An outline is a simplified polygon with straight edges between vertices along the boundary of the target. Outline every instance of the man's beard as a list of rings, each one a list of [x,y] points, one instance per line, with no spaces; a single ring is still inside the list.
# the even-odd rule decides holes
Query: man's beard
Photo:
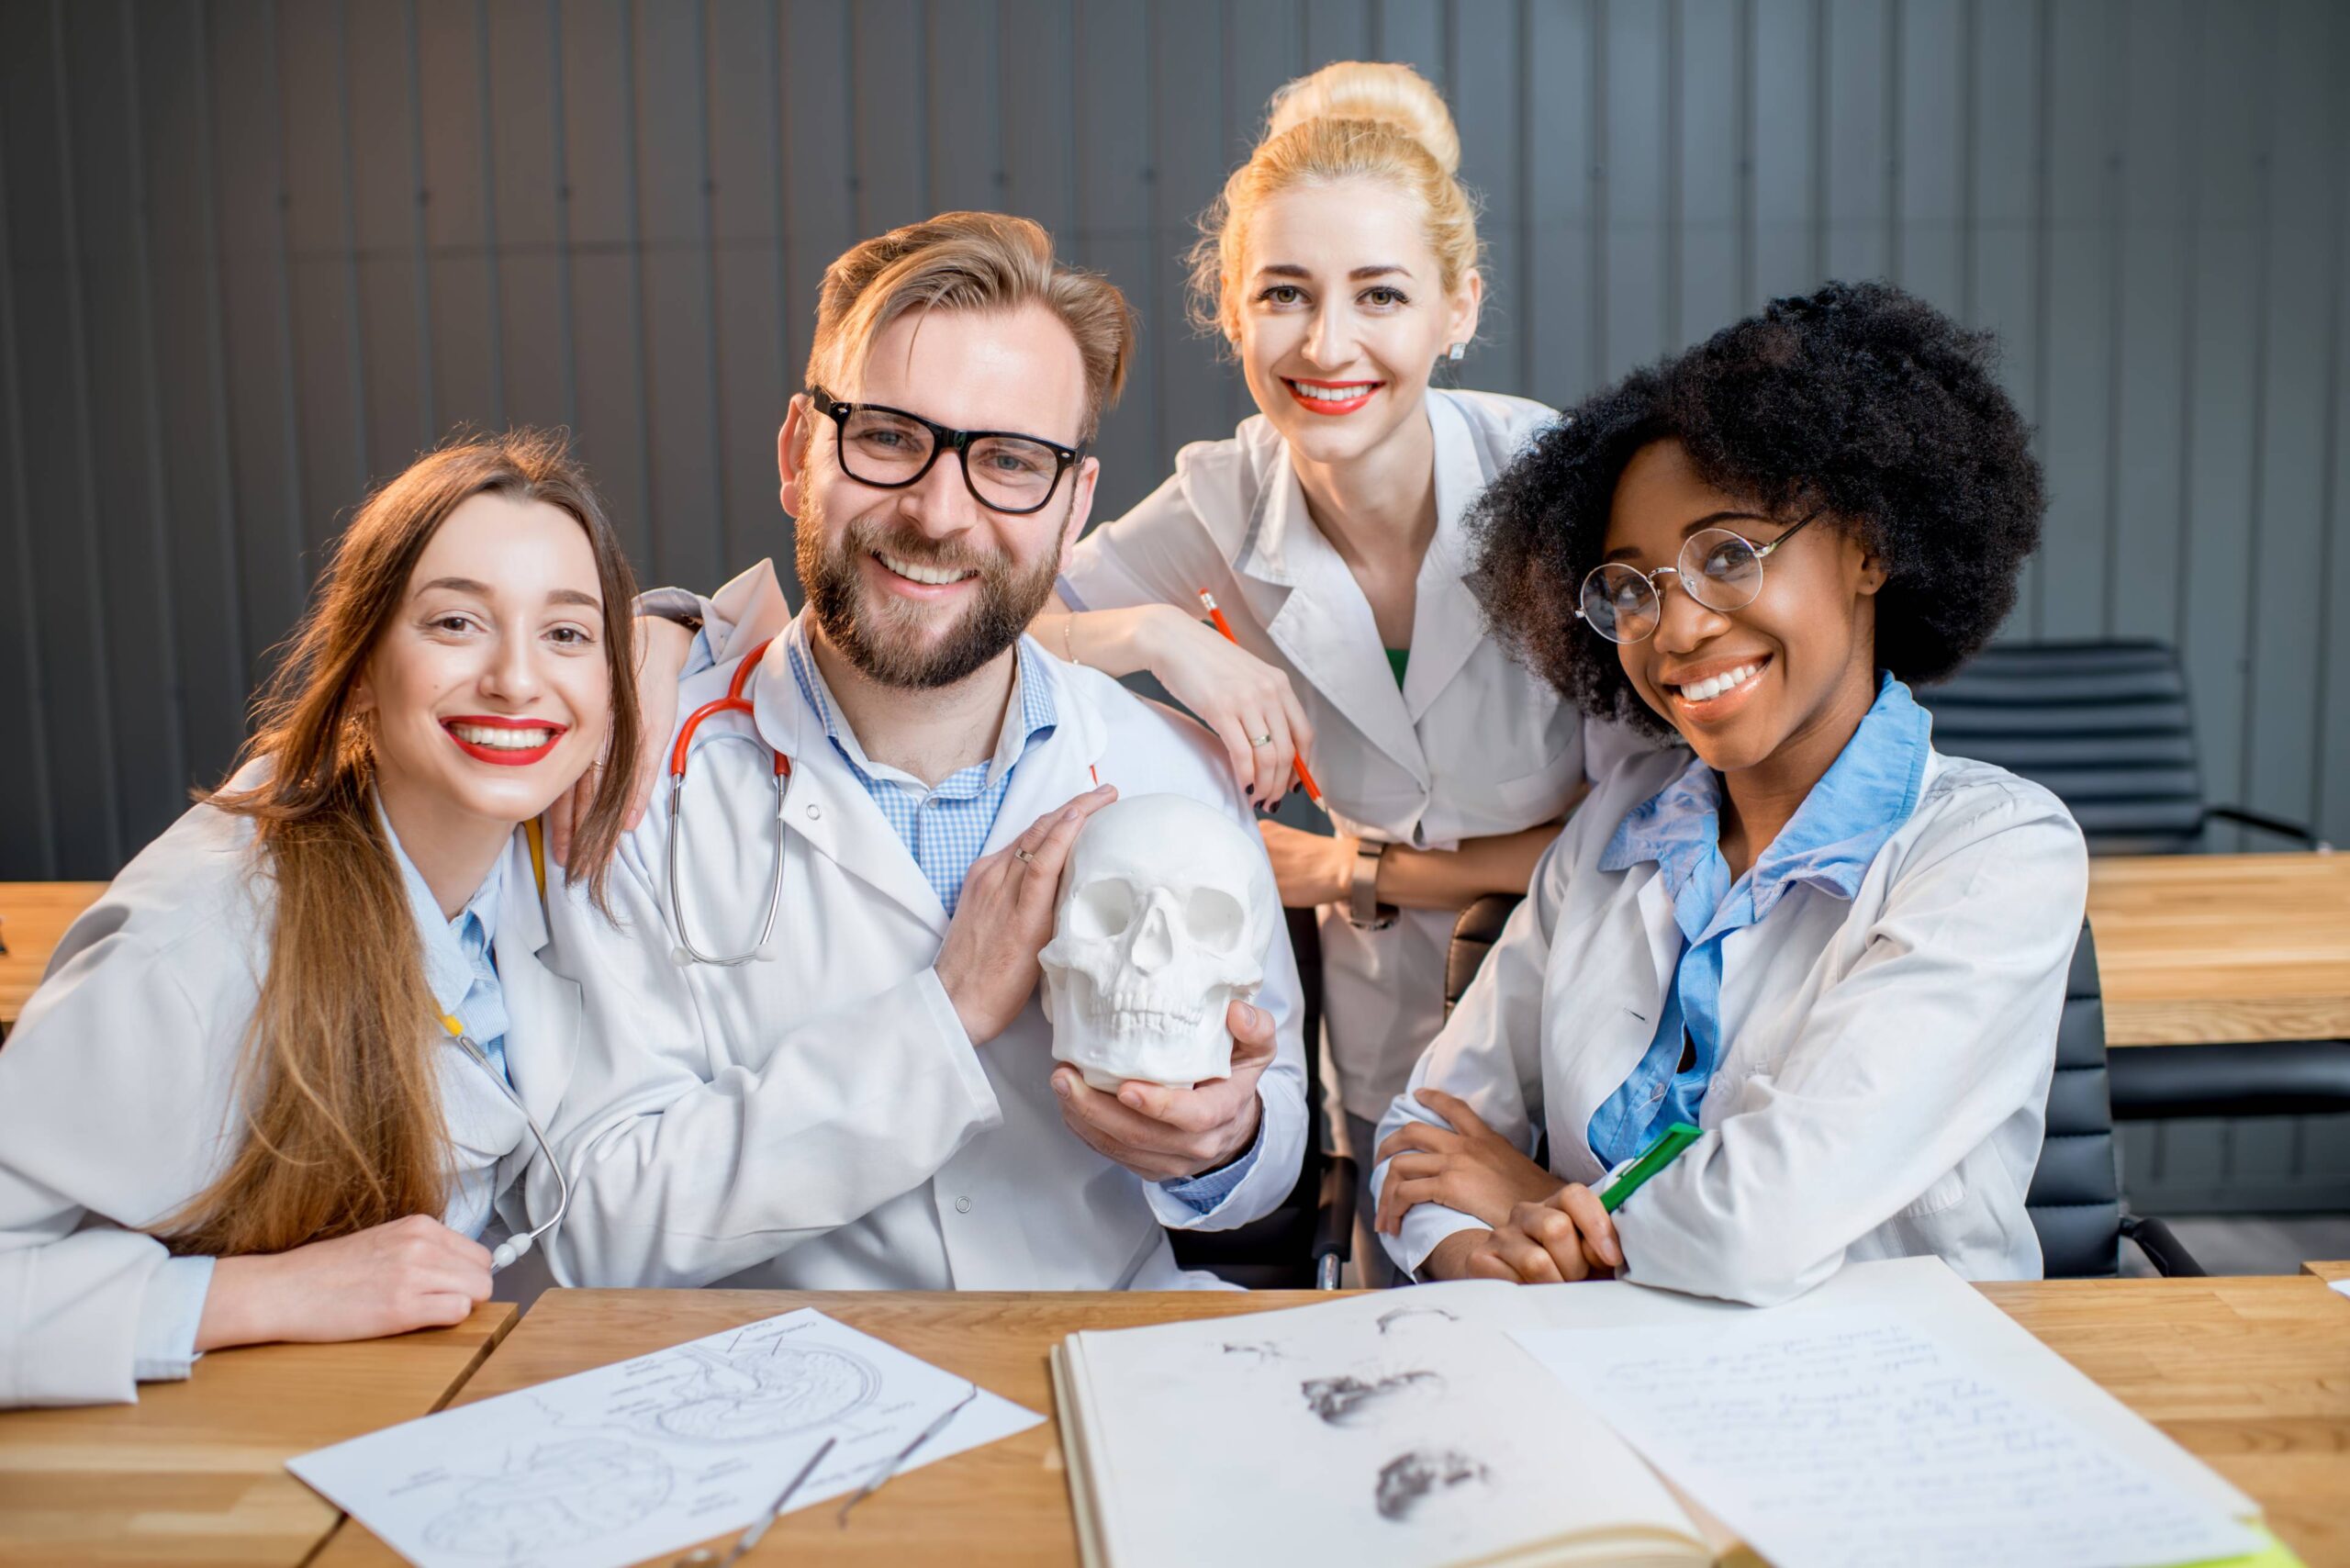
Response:
[[[850,521],[828,551],[821,516],[811,504],[798,522],[796,555],[799,577],[819,630],[864,676],[884,686],[931,690],[961,681],[1011,647],[1051,597],[1058,573],[1058,551],[1025,574],[1003,553],[984,554],[865,517]],[[934,641],[927,636],[934,619],[921,604],[866,594],[859,562],[877,550],[913,565],[956,570],[975,569],[973,602]]]

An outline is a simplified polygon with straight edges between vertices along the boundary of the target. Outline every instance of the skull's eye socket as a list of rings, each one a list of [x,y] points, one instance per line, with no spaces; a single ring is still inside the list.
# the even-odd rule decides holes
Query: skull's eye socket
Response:
[[[1136,902],[1132,890],[1123,880],[1109,879],[1091,883],[1078,892],[1068,913],[1071,930],[1082,936],[1103,938],[1122,935],[1135,916]]]
[[[1185,913],[1186,928],[1192,940],[1217,952],[1230,951],[1238,942],[1246,928],[1246,916],[1242,904],[1231,895],[1213,887],[1193,888],[1188,898]]]

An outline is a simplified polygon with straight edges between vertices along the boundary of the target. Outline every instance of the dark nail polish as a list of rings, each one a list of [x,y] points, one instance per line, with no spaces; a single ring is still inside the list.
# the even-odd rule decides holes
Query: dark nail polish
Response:
[[[1245,793],[1248,798],[1253,800],[1255,796],[1255,790],[1253,783],[1246,787]]]

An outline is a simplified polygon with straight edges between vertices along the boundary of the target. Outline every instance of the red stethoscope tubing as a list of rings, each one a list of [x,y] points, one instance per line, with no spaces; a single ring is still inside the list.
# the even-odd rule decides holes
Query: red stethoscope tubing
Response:
[[[731,679],[726,696],[705,703],[694,711],[680,728],[673,744],[668,771],[673,781],[683,781],[692,740],[704,721],[715,715],[737,711],[750,717],[754,712],[754,704],[743,695],[749,679],[761,662],[771,640],[760,644],[744,655]],[[773,752],[774,772],[778,778],[789,778],[790,771],[789,760],[779,749]]]
[[[769,644],[765,641],[744,656],[732,678],[726,696],[700,705],[687,718],[673,745],[669,767],[671,788],[667,838],[668,877],[671,914],[678,939],[677,955],[680,963],[701,963],[724,968],[746,963],[765,950],[777,921],[783,871],[782,812],[791,764],[781,751],[772,747],[777,841],[763,925],[754,945],[742,954],[723,957],[705,953],[695,944],[687,928],[679,886],[680,852],[679,833],[683,812],[683,790],[691,742],[704,721],[715,715],[734,712],[755,716],[754,703],[743,695],[751,676],[762,662]]]

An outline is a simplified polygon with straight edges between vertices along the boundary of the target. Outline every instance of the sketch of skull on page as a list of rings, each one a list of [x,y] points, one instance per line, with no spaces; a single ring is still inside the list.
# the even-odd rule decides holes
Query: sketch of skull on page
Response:
[[[1484,1561],[1544,1541],[1541,1562],[1705,1562],[1709,1556],[1696,1529],[1652,1473],[1600,1423],[1549,1382],[1499,1328],[1540,1322],[1516,1286],[1458,1282],[1227,1319],[1075,1336],[1062,1363],[1081,1383],[1090,1506],[1102,1518],[1102,1560],[1121,1568],[1340,1562],[1371,1568]]]
[[[409,1561],[422,1565],[596,1568],[638,1562],[751,1523],[828,1436],[837,1443],[792,1498],[794,1509],[847,1494],[970,1389],[969,1383],[807,1308],[663,1350],[441,1413],[298,1457],[287,1468],[352,1515]],[[1028,1428],[1043,1417],[984,1392],[905,1462],[910,1469]]]

